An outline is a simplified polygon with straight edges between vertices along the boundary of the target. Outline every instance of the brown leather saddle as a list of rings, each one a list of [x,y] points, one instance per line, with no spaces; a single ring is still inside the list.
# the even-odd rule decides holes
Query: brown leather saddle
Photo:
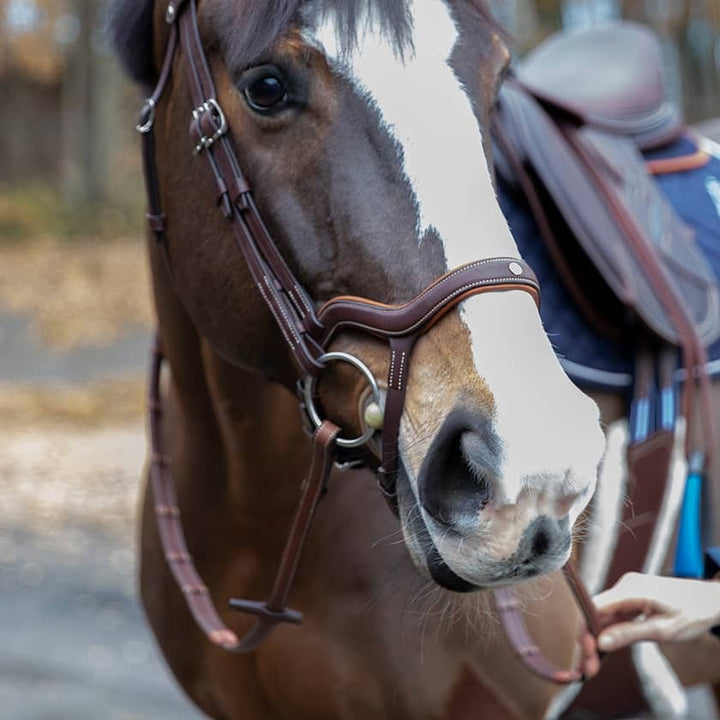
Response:
[[[663,85],[660,49],[656,37],[644,27],[629,21],[582,33],[555,35],[527,57],[500,92],[494,130],[499,153],[498,172],[538,198],[534,213],[546,216],[540,225],[554,261],[574,299],[591,323],[610,334],[625,325],[628,308],[656,335],[673,344],[680,345],[693,328],[703,346],[720,336],[720,296],[714,274],[695,243],[692,231],[685,226],[655,186],[640,151],[672,142],[685,130],[680,112],[668,98]]]
[[[712,441],[712,420],[704,349],[720,336],[720,295],[715,275],[696,243],[693,232],[680,219],[659,190],[641,152],[673,144],[685,131],[681,113],[665,94],[660,45],[650,30],[636,23],[624,22],[572,34],[556,34],[531,53],[515,70],[501,90],[493,123],[497,173],[525,195],[548,251],[564,285],[589,324],[609,336],[638,344],[634,403],[641,406],[656,385],[674,394],[673,369],[678,346],[689,377],[700,376],[698,396],[693,381],[684,384],[682,415],[689,418],[698,399],[703,409],[703,438],[699,444],[707,457]],[[652,428],[628,447],[628,500],[622,522],[632,532],[621,532],[606,582],[610,585],[626,572],[644,570],[669,478],[675,431],[673,424]],[[599,676],[585,686],[574,704],[575,712],[610,714],[638,711],[645,703],[629,651],[608,657]],[[610,683],[627,691],[608,693]]]

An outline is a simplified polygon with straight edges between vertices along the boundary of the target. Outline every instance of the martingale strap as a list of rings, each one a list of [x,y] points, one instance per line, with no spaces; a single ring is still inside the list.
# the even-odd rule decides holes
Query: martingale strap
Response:
[[[163,409],[160,390],[161,371],[164,357],[157,341],[153,349],[148,396],[152,453],[150,472],[150,480],[158,528],[165,558],[195,621],[212,643],[236,653],[248,653],[257,648],[280,621],[299,625],[302,614],[286,607],[287,601],[303,547],[310,529],[316,508],[332,467],[334,456],[334,443],[340,429],[329,421],[324,421],[313,435],[311,464],[301,488],[301,497],[298,503],[271,592],[267,601],[230,600],[230,607],[257,616],[255,622],[241,639],[221,620],[208,589],[196,569],[185,540],[169,459],[165,452],[162,425]]]
[[[142,134],[143,160],[148,199],[148,222],[171,268],[155,155],[154,112],[167,86],[176,57],[183,57],[193,105],[190,127],[194,155],[203,156],[215,185],[217,205],[228,221],[258,289],[274,317],[305,380],[319,377],[325,366],[324,356],[333,339],[340,330],[351,327],[389,342],[390,358],[382,435],[382,465],[379,471],[380,485],[392,509],[397,510],[396,481],[399,462],[398,439],[412,349],[417,338],[457,304],[471,296],[489,292],[521,290],[528,293],[539,303],[539,285],[532,270],[522,259],[510,257],[486,258],[449,271],[408,303],[392,306],[357,297],[334,297],[317,312],[311,298],[289,269],[261,216],[237,158],[226,118],[220,105],[199,33],[196,0],[169,0],[166,16],[171,33],[157,84],[142,110],[138,131]],[[321,493],[336,458],[339,428],[330,421],[319,421],[312,437],[312,459],[268,601],[233,599],[229,607],[256,616],[256,621],[242,638],[223,623],[195,567],[185,541],[170,465],[163,443],[160,377],[164,357],[158,343],[153,353],[148,400],[152,449],[150,476],[161,543],[173,575],[183,593],[192,616],[211,642],[233,652],[246,653],[256,649],[278,622],[300,623],[302,614],[286,607],[298,563]],[[506,617],[512,617],[512,627],[524,629],[522,617],[506,593]],[[549,679],[562,682],[562,672],[555,672]]]

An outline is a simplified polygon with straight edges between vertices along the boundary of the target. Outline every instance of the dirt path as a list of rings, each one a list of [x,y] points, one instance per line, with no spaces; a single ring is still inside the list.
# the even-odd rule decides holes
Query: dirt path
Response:
[[[189,720],[200,717],[182,697],[158,657],[137,602],[135,588],[134,521],[138,481],[145,451],[144,431],[139,424],[96,429],[78,428],[5,429],[0,463],[0,602],[0,717],[15,720],[140,720]]]
[[[200,716],[179,692],[157,653],[138,604],[135,583],[135,520],[138,491],[145,454],[143,415],[144,373],[151,319],[142,245],[135,241],[62,243],[47,240],[0,247],[0,617],[0,719],[16,720],[197,720]]]

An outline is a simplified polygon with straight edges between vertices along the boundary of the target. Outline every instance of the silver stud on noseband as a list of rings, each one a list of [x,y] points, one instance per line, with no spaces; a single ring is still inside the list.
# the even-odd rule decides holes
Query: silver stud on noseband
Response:
[[[365,413],[366,430],[363,434],[355,438],[348,439],[340,437],[336,438],[336,443],[339,447],[347,449],[360,447],[370,440],[377,428],[376,423],[382,424],[382,400],[378,384],[372,372],[361,360],[345,352],[329,352],[317,358],[319,362],[325,364],[338,361],[349,363],[359,370],[369,385],[374,401],[369,404]],[[313,376],[307,376],[304,382],[303,390],[305,409],[314,428],[319,428],[323,421],[317,410],[314,399],[318,378]],[[371,413],[373,421],[372,425],[368,420],[368,412],[374,405],[377,409]]]
[[[520,264],[516,262],[511,262],[508,267],[509,271],[514,275],[518,276],[523,274],[523,270]]]

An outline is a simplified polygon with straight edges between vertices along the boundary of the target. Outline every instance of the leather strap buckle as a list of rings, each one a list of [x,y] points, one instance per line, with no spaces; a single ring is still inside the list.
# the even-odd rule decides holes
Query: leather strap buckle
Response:
[[[203,150],[210,147],[227,132],[228,128],[227,120],[221,107],[215,98],[208,98],[199,106],[192,111],[193,121],[193,126],[197,131],[200,136],[198,142],[193,151],[194,156],[198,154]],[[212,134],[206,134],[202,123],[208,119],[215,130]]]

